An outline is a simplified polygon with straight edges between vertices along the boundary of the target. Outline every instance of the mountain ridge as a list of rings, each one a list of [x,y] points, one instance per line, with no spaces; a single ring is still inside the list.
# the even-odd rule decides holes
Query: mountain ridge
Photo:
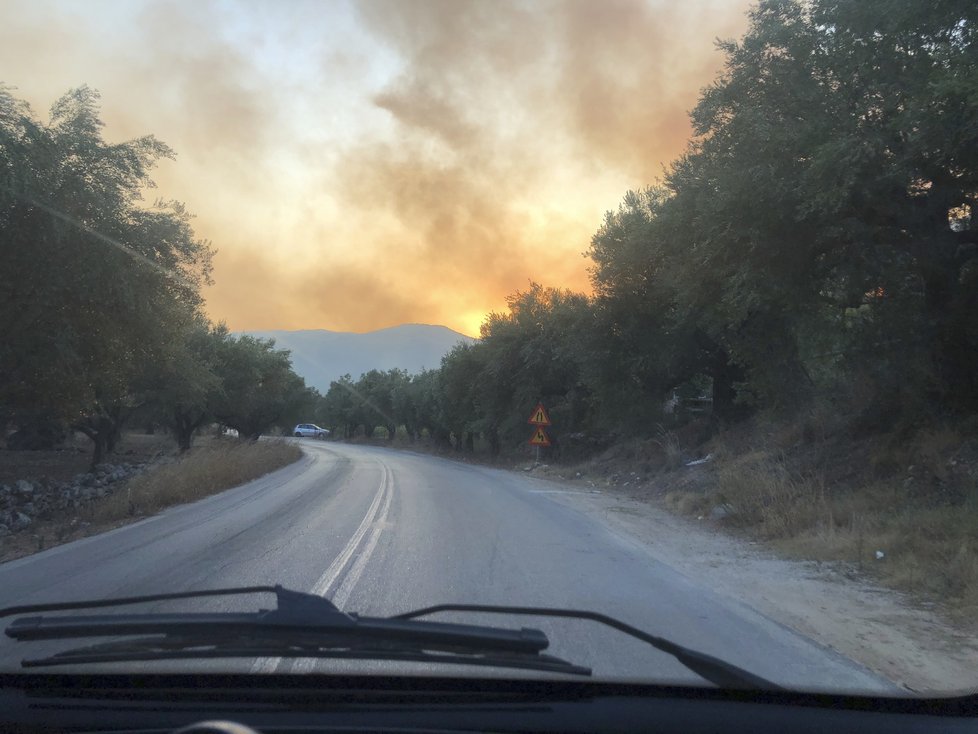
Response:
[[[439,367],[442,357],[459,342],[474,343],[475,339],[442,325],[409,323],[366,332],[346,332],[321,329],[283,330],[246,330],[237,333],[274,340],[277,348],[291,351],[293,369],[311,386],[322,392],[327,391],[331,382],[348,373],[355,379],[371,369],[386,370],[397,368],[413,373]]]

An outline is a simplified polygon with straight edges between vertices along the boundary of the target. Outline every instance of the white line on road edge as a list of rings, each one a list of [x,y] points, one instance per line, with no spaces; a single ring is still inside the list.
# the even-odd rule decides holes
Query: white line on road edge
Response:
[[[363,571],[370,556],[375,548],[389,511],[393,490],[393,481],[392,472],[386,464],[381,464],[383,471],[381,483],[376,494],[361,523],[342,552],[338,555],[311,589],[311,593],[321,596],[328,596],[327,592],[337,584],[343,571],[356,551],[368,530],[373,529],[366,545],[331,597],[331,601],[340,609],[345,604]],[[251,672],[256,673],[275,672],[283,658],[259,658],[251,665]],[[309,672],[315,665],[316,660],[307,658],[295,660],[292,667],[294,672]]]

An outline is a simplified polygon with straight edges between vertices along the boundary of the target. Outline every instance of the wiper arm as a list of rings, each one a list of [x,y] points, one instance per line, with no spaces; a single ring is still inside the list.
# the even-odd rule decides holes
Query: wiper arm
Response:
[[[25,667],[85,662],[214,657],[342,657],[398,659],[526,668],[588,675],[590,670],[540,653],[550,645],[546,635],[535,629],[511,629],[388,618],[374,618],[344,613],[325,598],[278,587],[258,587],[254,589],[231,589],[229,593],[273,592],[277,598],[277,608],[253,613],[215,613],[84,615],[57,617],[32,616],[15,619],[5,631],[7,636],[22,641],[144,635],[139,639],[81,648],[45,658],[21,661]],[[72,610],[226,594],[222,590],[85,602],[14,607],[0,610],[0,617],[27,612]]]
[[[492,605],[472,605],[447,604],[427,607],[397,615],[393,618],[410,620],[441,612],[470,612],[568,618],[594,621],[618,630],[672,656],[690,670],[718,686],[728,688],[782,690],[781,686],[721,659],[686,647],[667,639],[650,634],[612,617],[595,612],[554,608],[504,606]]]

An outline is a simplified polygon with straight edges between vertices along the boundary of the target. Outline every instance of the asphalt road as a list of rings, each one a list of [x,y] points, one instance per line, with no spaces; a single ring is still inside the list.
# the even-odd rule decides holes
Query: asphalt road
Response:
[[[614,530],[574,507],[573,495],[581,489],[506,471],[467,465],[413,453],[303,440],[306,455],[300,462],[248,484],[113,531],[0,565],[0,606],[258,584],[278,584],[327,596],[345,611],[385,615],[445,602],[573,607],[606,613],[647,631],[729,661],[784,685],[804,688],[894,691],[892,686],[856,664],[708,588],[657,559],[653,549]],[[699,678],[666,655],[591,622],[481,616],[467,621],[538,627],[550,636],[551,653],[592,668],[599,677],[700,682]],[[242,663],[252,670],[335,670],[337,662],[264,659]],[[0,638],[0,671],[16,670],[27,645]],[[249,609],[243,600],[209,602],[209,609]]]

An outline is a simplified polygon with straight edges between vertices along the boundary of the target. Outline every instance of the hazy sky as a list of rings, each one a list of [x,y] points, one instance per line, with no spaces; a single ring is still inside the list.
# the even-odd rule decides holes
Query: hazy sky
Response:
[[[616,207],[626,190],[651,183],[682,149],[689,134],[687,112],[723,64],[713,40],[740,36],[745,29],[747,0],[530,0],[194,1],[190,2],[0,0],[0,78],[45,118],[52,102],[68,89],[85,83],[101,92],[108,141],[153,133],[177,151],[177,159],[157,168],[158,195],[183,201],[197,216],[194,228],[217,248],[213,285],[207,292],[209,314],[236,329],[315,328],[361,331],[407,322],[440,323],[473,335],[486,312],[504,308],[506,295],[535,281],[587,291],[587,260],[582,256],[605,211]]]

